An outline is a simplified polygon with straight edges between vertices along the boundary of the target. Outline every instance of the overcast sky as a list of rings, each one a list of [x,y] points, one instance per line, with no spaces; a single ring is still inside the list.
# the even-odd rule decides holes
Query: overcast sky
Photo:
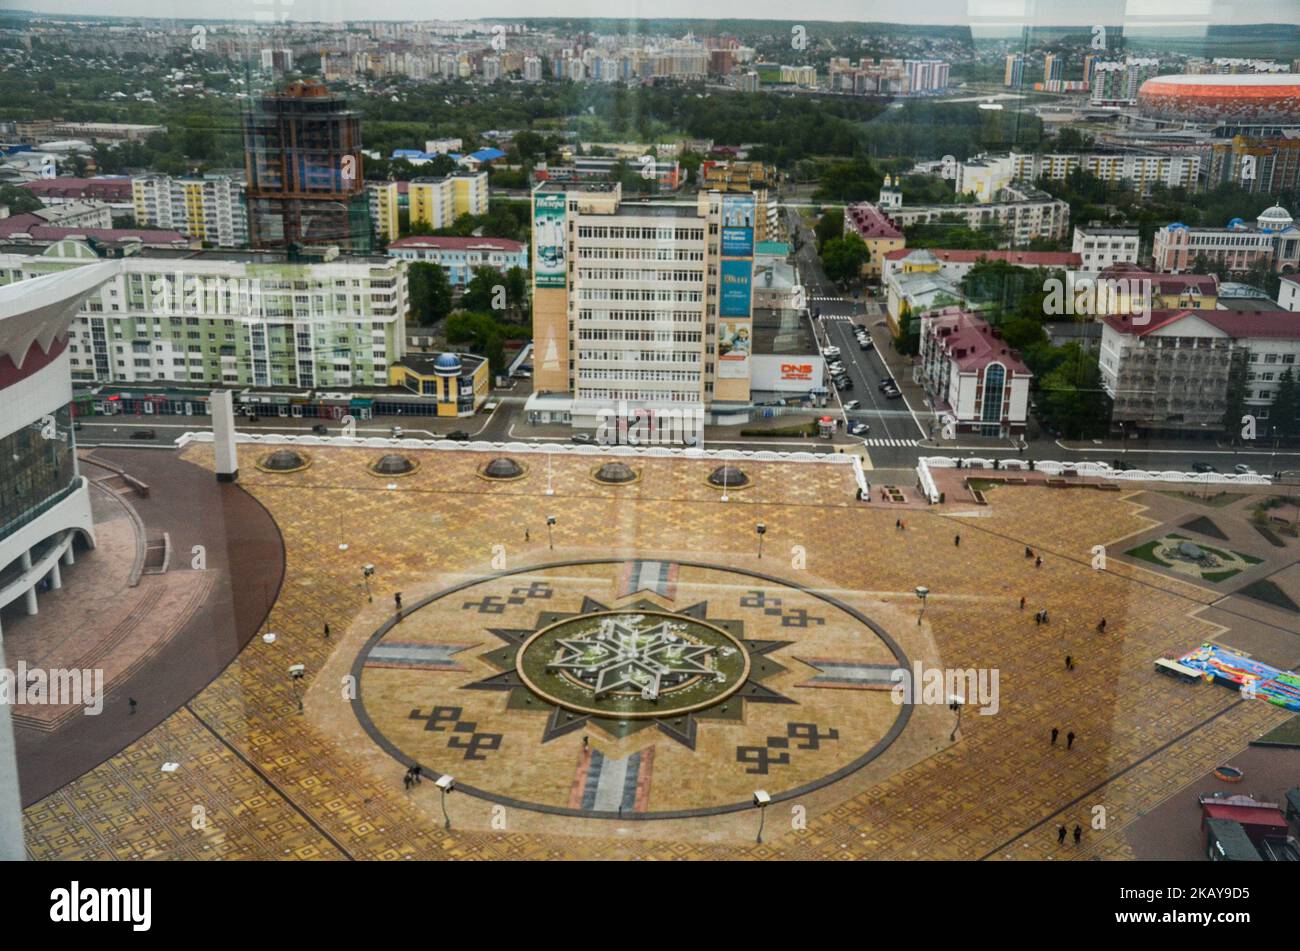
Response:
[[[1300,0],[1094,0],[1082,3],[1077,0],[811,0],[793,5],[789,0],[717,0],[707,5],[695,0],[479,0],[473,3],[431,2],[427,0],[237,0],[27,0],[0,0],[0,8],[63,14],[107,14],[188,19],[265,18],[273,11],[294,20],[388,19],[393,20],[477,19],[533,17],[694,18],[700,17],[824,21],[870,21],[947,24],[1027,23],[1039,25],[1144,24],[1185,24],[1300,23]]]

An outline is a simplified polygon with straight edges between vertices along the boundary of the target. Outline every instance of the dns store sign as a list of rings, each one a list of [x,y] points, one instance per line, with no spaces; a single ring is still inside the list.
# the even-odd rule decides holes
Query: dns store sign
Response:
[[[784,382],[813,382],[813,365],[805,363],[782,363],[780,369],[780,379]]]

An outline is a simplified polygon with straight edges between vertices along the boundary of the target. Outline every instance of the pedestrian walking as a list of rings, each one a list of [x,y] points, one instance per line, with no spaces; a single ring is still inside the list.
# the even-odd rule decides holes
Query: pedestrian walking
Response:
[[[589,750],[589,736],[585,734],[583,736],[583,747],[584,751]]]
[[[1025,558],[1030,559],[1034,557],[1034,553],[1031,547],[1025,547]]]
[[[1076,738],[1076,734],[1072,731],[1067,733],[1067,749],[1071,749],[1074,742]]]
[[[954,543],[955,547],[960,547],[961,538],[960,534],[957,534],[954,539]]]
[[[1106,629],[1106,620],[1103,616],[1099,622],[1097,627],[1098,633],[1104,633]]]
[[[412,773],[408,770],[404,776],[404,788],[408,793],[412,786],[413,780]]]
[[[530,531],[526,527],[525,532],[525,541],[526,543],[530,541]]]
[[[136,711],[138,705],[136,699],[128,697],[129,714],[134,715]]]
[[[902,524],[901,519],[897,519],[896,522],[896,529],[900,529],[902,528]]]
[[[1053,727],[1051,731],[1051,745],[1055,746],[1059,735],[1059,728]]]
[[[1042,611],[1040,610],[1035,613],[1035,622],[1037,626],[1041,626],[1042,622]]]
[[[1045,624],[1049,623],[1049,612],[1045,607],[1042,611],[1043,623]]]
[[[401,592],[395,592],[394,599],[396,610],[400,612],[402,608],[402,597]]]
[[[422,769],[420,765],[416,764],[411,767],[411,773],[414,784],[419,784],[421,781],[422,773]]]
[[[1065,826],[1061,825],[1058,829],[1058,845],[1063,845],[1067,834],[1067,830]]]
[[[324,639],[330,639],[330,626],[328,622],[324,624],[323,631],[323,635]]]
[[[1043,562],[1041,556],[1037,556],[1035,560],[1035,568],[1041,568]]]
[[[1026,597],[1022,596],[1019,602],[1019,610],[1022,611],[1026,608]]]
[[[1076,846],[1080,844],[1082,836],[1082,827],[1077,823],[1073,831],[1073,839]]]
[[[1074,666],[1073,659],[1071,655],[1067,654],[1065,657],[1065,666],[1067,670],[1073,670]]]

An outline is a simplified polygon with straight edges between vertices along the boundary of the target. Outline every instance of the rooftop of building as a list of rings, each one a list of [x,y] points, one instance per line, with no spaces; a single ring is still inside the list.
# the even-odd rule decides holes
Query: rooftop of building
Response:
[[[132,187],[130,178],[122,177],[90,178],[68,177],[60,177],[52,179],[43,179],[25,183],[19,186],[39,197],[48,198],[114,197],[130,199]]]
[[[799,356],[811,356],[818,353],[818,346],[808,317],[802,312],[788,309],[754,308],[752,314],[753,352],[760,355]]]
[[[845,210],[846,218],[858,235],[865,239],[874,238],[903,238],[902,233],[887,216],[874,205],[866,202],[847,206]]]
[[[176,232],[121,229],[49,228],[31,229],[32,241],[15,240],[13,235],[0,234],[0,252],[39,257],[52,245],[68,238],[84,240],[104,256],[146,259],[188,260],[202,262],[233,262],[255,264],[364,264],[388,267],[397,263],[388,255],[342,253],[331,255],[336,249],[327,247],[309,247],[292,254],[286,251],[263,249],[206,249],[190,246],[196,240]],[[174,244],[150,237],[158,235],[176,240]]]
[[[1063,268],[1080,267],[1083,263],[1081,254],[1070,252],[1042,252],[1011,250],[942,249],[935,248],[919,249],[901,248],[886,252],[885,259],[893,261],[914,259],[921,260],[928,254],[940,263],[974,263],[981,260],[992,262],[1001,261],[1024,267],[1056,267]]]
[[[474,354],[445,351],[434,353],[412,352],[408,353],[393,364],[406,367],[422,375],[447,374],[458,369],[460,374],[472,374],[481,365],[486,362],[486,358]]]
[[[1000,330],[991,327],[978,315],[959,308],[947,308],[925,319],[927,333],[939,341],[951,361],[964,373],[979,372],[992,363],[1001,363],[1012,376],[1033,376],[1031,372],[1014,349],[1002,338]]]
[[[525,243],[506,238],[492,237],[473,237],[420,235],[397,239],[389,243],[388,250],[401,249],[472,250],[501,251],[515,253],[523,251],[526,247]]]
[[[188,247],[197,240],[176,231],[159,229],[67,227],[47,224],[45,217],[35,214],[25,213],[0,219],[0,239],[9,239],[10,243],[14,243],[14,239],[24,237],[30,241],[29,247],[43,241],[46,245],[68,238],[93,239],[102,243],[116,243],[136,241],[154,247]]]
[[[1107,315],[1099,318],[1116,332],[1127,336],[1142,337],[1188,318],[1198,318],[1233,339],[1253,338],[1264,339],[1300,339],[1300,314],[1287,311],[1263,311],[1181,309],[1183,310],[1153,310],[1143,323],[1136,319],[1146,315]]]

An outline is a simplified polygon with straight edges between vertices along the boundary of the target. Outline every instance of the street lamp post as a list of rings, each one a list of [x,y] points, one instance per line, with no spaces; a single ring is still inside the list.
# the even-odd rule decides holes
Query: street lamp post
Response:
[[[445,822],[444,827],[447,831],[451,829],[451,824],[446,803],[446,798],[454,788],[455,784],[454,778],[451,775],[443,774],[435,781],[435,785],[441,790],[441,805]]]
[[[298,708],[299,715],[304,712],[304,707],[300,684],[305,675],[305,665],[299,664],[295,664],[288,669]]]
[[[765,819],[765,810],[771,801],[771,796],[766,790],[756,790],[753,795],[753,803],[760,811],[760,822],[756,839],[756,844],[762,844],[762,835]]]
[[[920,626],[923,618],[926,604],[926,600],[930,590],[924,586],[917,586],[915,589],[916,596],[920,599],[921,607],[918,616],[917,624]]]
[[[955,741],[956,734],[960,730],[961,720],[961,712],[965,702],[963,697],[956,695],[950,695],[949,700],[949,709],[956,714],[956,718],[954,726],[950,736],[950,742]]]
[[[758,537],[758,558],[762,559],[763,542],[763,538],[766,532],[766,528],[765,524],[760,522],[756,524],[756,533]]]
[[[369,579],[373,576],[375,568],[373,564],[368,563],[363,566],[363,579],[367,596],[368,602],[373,602],[373,596],[370,586]]]
[[[553,536],[552,531],[553,527],[556,523],[556,518],[553,514],[546,517],[546,522],[548,533],[548,545],[550,550],[553,550]]]

